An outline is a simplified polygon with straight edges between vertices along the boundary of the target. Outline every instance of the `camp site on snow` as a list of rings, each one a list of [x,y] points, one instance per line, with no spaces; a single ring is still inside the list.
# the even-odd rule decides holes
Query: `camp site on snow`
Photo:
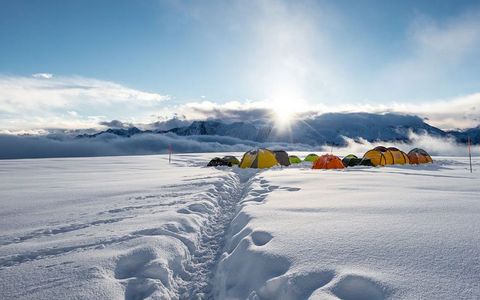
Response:
[[[242,169],[247,168],[253,168],[264,169],[278,166],[282,167],[309,164],[312,169],[341,169],[358,166],[365,167],[379,167],[391,165],[413,165],[433,163],[433,160],[425,149],[415,148],[406,153],[395,147],[376,146],[376,147],[365,152],[361,159],[354,154],[349,154],[341,158],[331,153],[321,154],[311,153],[305,156],[303,160],[298,155],[289,155],[285,150],[272,150],[264,148],[253,149],[244,153],[240,160],[231,155],[226,156],[222,158],[214,157],[206,166],[229,166],[227,167],[237,166]]]

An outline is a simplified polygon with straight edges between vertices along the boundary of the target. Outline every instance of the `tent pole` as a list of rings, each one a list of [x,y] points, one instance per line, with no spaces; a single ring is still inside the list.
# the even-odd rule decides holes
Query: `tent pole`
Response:
[[[469,156],[470,170],[471,174],[473,172],[472,168],[472,164],[471,149],[471,140],[469,136],[468,139],[468,148]]]

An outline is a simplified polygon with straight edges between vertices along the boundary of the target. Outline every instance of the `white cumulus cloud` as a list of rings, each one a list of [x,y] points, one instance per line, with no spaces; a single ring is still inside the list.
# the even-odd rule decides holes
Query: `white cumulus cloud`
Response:
[[[116,118],[129,119],[142,118],[149,115],[148,111],[157,107],[170,97],[167,96],[138,90],[114,82],[76,76],[54,76],[50,74],[42,73],[31,77],[13,76],[0,76],[0,126],[4,129],[22,129],[62,127],[71,128],[75,126],[86,127],[95,126],[92,116],[102,116],[106,118]]]

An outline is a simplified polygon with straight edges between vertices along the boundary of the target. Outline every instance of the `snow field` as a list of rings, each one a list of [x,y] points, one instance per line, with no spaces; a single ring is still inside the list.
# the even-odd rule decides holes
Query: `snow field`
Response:
[[[478,174],[468,173],[465,159],[440,159],[436,164],[421,166],[397,166],[382,168],[357,167],[340,171],[307,169],[302,167],[271,170],[260,174],[259,188],[252,190],[253,198],[259,189],[269,190],[262,197],[263,205],[246,205],[232,223],[230,244],[219,265],[216,278],[217,298],[223,299],[475,299],[480,293],[480,237],[480,191]]]
[[[84,159],[30,160],[37,167],[33,175],[27,167],[23,168],[13,161],[1,162],[5,187],[2,191],[2,214],[6,217],[1,224],[2,230],[0,249],[1,298],[37,298],[41,299],[64,298],[188,299],[209,297],[212,272],[223,247],[225,230],[236,212],[236,202],[242,195],[251,175],[239,176],[227,170],[203,169],[187,166],[194,165],[186,154],[187,160],[178,159],[173,165],[167,165],[165,156],[128,158]],[[57,285],[56,274],[68,272],[70,276]],[[47,278],[48,283],[39,286],[39,278]],[[15,172],[15,178],[8,177],[8,171]],[[23,182],[24,189],[19,189],[19,182]],[[56,188],[69,186],[60,192]],[[58,174],[51,174],[52,167]]]
[[[480,294],[480,233],[479,173],[468,174],[466,158],[436,158],[436,164],[423,166],[395,166],[383,168],[354,167],[341,171],[310,169],[307,163],[287,168],[273,168],[269,170],[244,170],[236,168],[203,168],[212,154],[177,154],[170,165],[166,156],[160,156],[0,161],[0,215],[0,298],[33,299],[359,299],[473,299]]]

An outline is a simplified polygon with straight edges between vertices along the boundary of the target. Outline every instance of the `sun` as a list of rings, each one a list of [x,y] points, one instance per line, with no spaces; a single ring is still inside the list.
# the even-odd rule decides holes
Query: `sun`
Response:
[[[292,107],[292,103],[285,101],[276,101],[272,103],[272,120],[274,124],[278,131],[282,132],[290,130],[291,124],[294,121],[295,111]]]
[[[273,110],[274,120],[277,124],[282,125],[290,124],[294,114],[293,110],[285,105],[277,105]]]

